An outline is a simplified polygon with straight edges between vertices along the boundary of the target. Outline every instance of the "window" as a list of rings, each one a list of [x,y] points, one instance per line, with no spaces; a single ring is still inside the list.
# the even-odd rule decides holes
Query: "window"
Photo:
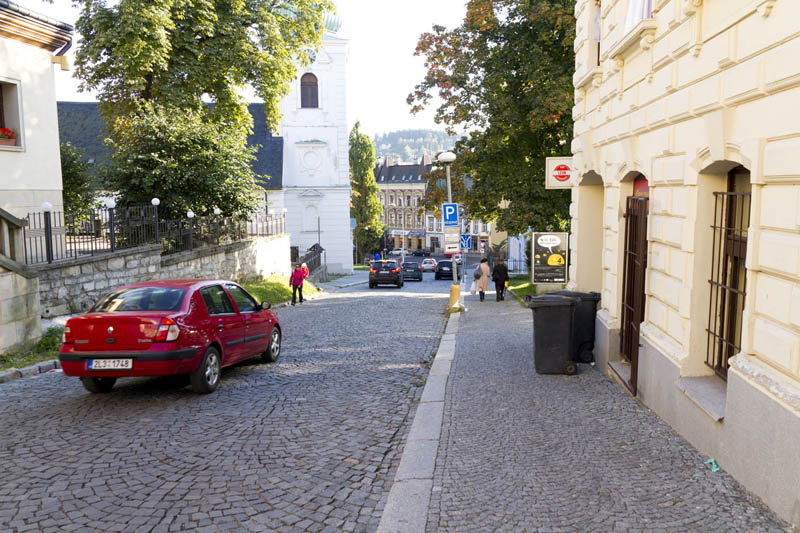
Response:
[[[179,311],[186,291],[183,289],[163,287],[141,287],[139,288],[123,289],[110,294],[100,301],[92,308],[91,312],[151,311]]]
[[[401,207],[402,207],[403,203],[402,196],[398,196],[397,201],[397,205]]]
[[[723,379],[727,379],[728,359],[740,353],[744,302],[746,294],[746,258],[751,196],[750,172],[740,166],[729,173],[727,192],[715,192],[715,207],[713,231],[711,286],[711,296],[709,304],[708,339],[706,363]]]
[[[235,311],[231,302],[228,296],[225,292],[222,287],[218,285],[204,288],[200,292],[207,309],[209,315],[235,314]]]
[[[316,75],[309,73],[305,73],[301,79],[301,108],[319,108],[318,91],[318,81]]]
[[[412,205],[411,201],[411,197],[412,196],[408,195],[406,197],[406,205],[410,206]]]
[[[412,216],[413,215],[409,214],[407,215],[406,216],[406,224],[410,227],[412,224]]]
[[[0,128],[10,130],[7,134],[0,137],[0,146],[21,146],[22,127],[21,112],[21,108],[19,98],[19,86],[16,82],[0,80]]]
[[[419,215],[417,217],[417,225],[421,225],[422,223],[422,217],[423,216]]]
[[[226,287],[237,306],[240,313],[249,313],[256,312],[258,306],[255,300],[239,286],[231,284],[227,284]]]
[[[652,18],[652,0],[629,0],[628,10],[624,30],[624,34],[626,34],[632,30],[643,20]]]
[[[395,199],[394,195],[391,195],[390,198],[390,204],[393,205],[395,204]]]

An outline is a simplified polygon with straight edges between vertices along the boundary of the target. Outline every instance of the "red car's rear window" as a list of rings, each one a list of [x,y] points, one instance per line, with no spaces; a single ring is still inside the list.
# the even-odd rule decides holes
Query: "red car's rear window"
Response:
[[[151,311],[178,311],[181,306],[186,290],[178,288],[160,287],[140,287],[117,290],[107,295],[92,308],[91,312]]]

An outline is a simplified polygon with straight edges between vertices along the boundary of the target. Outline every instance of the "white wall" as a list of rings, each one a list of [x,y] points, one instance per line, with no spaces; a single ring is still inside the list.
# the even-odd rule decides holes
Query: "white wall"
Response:
[[[19,217],[25,217],[29,211],[38,211],[44,201],[50,202],[56,210],[61,210],[63,203],[59,148],[59,140],[53,66],[50,52],[15,40],[0,37],[0,81],[18,82],[22,110],[21,147],[0,147],[0,207]]]

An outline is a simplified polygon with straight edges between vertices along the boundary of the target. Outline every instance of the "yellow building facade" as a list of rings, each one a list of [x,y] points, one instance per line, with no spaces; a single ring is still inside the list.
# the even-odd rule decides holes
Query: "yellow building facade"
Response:
[[[596,323],[596,356],[599,367],[631,390],[703,453],[711,457],[789,522],[800,524],[800,110],[800,1],[788,0],[576,0],[577,21],[573,158],[571,277],[580,290],[595,290],[603,295]]]

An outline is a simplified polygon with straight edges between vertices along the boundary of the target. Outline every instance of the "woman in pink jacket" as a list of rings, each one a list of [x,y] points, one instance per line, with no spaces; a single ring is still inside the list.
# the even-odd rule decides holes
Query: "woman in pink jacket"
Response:
[[[299,302],[303,303],[302,289],[305,276],[300,264],[297,263],[290,277],[290,284],[292,287],[292,300],[291,304],[293,307],[296,303],[296,297],[299,292]]]

